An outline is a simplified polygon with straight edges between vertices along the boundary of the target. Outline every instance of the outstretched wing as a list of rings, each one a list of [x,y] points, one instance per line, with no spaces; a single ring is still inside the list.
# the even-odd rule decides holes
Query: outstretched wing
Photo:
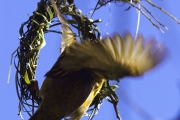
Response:
[[[108,37],[106,37],[101,41],[97,41],[93,43],[88,41],[84,41],[80,43],[75,43],[70,46],[66,48],[65,53],[66,51],[66,55],[59,64],[63,69],[69,72],[81,70],[81,69],[86,68],[90,69],[101,78],[110,79],[117,79],[126,76],[135,76],[140,75],[152,68],[154,67],[162,61],[166,55],[167,50],[161,46],[158,46],[156,42],[154,40],[150,40],[146,45],[145,41],[142,36],[139,36],[136,41],[133,40],[131,34],[129,33],[125,35],[124,39],[121,38],[119,34],[114,35],[112,38]]]

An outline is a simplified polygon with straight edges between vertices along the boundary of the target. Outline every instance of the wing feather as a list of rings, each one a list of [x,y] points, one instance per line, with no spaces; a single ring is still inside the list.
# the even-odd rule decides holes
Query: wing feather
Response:
[[[145,44],[146,41],[144,40],[142,36],[138,37],[138,38],[135,42],[129,32],[122,41],[120,35],[116,34],[113,38],[107,37],[100,41],[100,40],[94,43],[88,41],[84,41],[79,43],[76,43],[71,46],[67,47],[66,54],[66,55],[59,64],[60,64],[61,67],[67,71],[72,71],[79,70],[85,68],[89,68],[95,71],[99,75],[105,79],[115,79],[130,75],[135,76],[143,74],[143,73],[152,68],[162,61],[163,59],[166,55],[166,50],[158,47],[159,46],[156,46],[154,41],[152,40]],[[157,52],[152,53],[152,49],[153,49]]]

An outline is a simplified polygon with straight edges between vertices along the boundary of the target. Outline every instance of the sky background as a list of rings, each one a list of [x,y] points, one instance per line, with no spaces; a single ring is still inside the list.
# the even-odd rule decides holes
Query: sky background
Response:
[[[139,30],[140,33],[147,39],[154,37],[161,43],[165,44],[169,50],[169,57],[164,62],[154,69],[146,73],[142,76],[133,78],[134,77],[123,78],[120,82],[119,87],[117,91],[120,101],[118,105],[123,120],[148,120],[148,118],[156,120],[178,120],[177,117],[180,113],[180,74],[179,70],[180,66],[180,26],[176,22],[159,10],[149,5],[144,1],[141,2],[151,11],[153,15],[169,28],[169,30],[164,30],[164,34],[151,24],[145,17],[141,15]],[[16,48],[18,47],[19,43],[18,37],[20,37],[19,33],[19,29],[22,23],[28,20],[28,16],[33,14],[31,13],[36,10],[38,0],[24,0],[10,1],[6,0],[1,2],[0,13],[1,18],[0,21],[0,42],[1,40],[0,49],[0,73],[1,77],[0,92],[1,99],[0,100],[0,118],[3,120],[20,120],[18,113],[18,99],[16,93],[14,75],[15,77],[15,67],[12,68],[10,83],[7,84],[8,69],[9,69],[11,55]],[[107,5],[96,12],[93,17],[94,20],[98,19],[102,19],[103,23],[98,23],[101,33],[104,37],[107,33],[110,35],[115,32],[122,34],[126,31],[131,31],[132,35],[135,35],[137,20],[137,11],[133,8],[127,11],[124,10],[128,8],[128,4],[119,4],[117,5],[113,4]],[[46,46],[41,51],[36,74],[36,78],[39,82],[40,86],[44,78],[44,74],[51,68],[59,55],[60,39],[60,35],[52,33],[45,34]],[[153,0],[151,1],[160,6],[176,17],[180,19],[180,7],[179,9],[180,1],[178,0]],[[95,116],[94,120],[116,120],[115,112],[112,105],[105,100],[104,101],[97,116]],[[83,14],[87,14],[95,5],[96,1],[92,0],[86,4],[83,0],[75,1],[77,8],[82,10]],[[29,118],[26,113],[22,112],[23,116],[25,120]],[[86,116],[81,120],[87,120]]]

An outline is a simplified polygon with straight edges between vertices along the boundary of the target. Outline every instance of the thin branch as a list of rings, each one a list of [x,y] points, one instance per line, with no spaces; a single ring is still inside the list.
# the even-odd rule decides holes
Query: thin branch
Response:
[[[139,8],[133,4],[131,4],[128,0],[127,4],[128,3],[133,7],[137,9],[152,23],[152,25],[159,29],[163,34],[164,32],[164,31],[152,21],[152,19],[147,16],[142,10],[142,9]]]
[[[140,2],[138,2],[146,11],[147,12],[152,16],[155,20],[156,21],[167,30],[169,29],[158,20],[154,17],[152,13]]]
[[[146,0],[146,2],[147,2],[152,5],[152,6],[157,8],[166,14],[173,19],[179,24],[180,24],[180,21],[172,15],[162,8],[156,5],[149,0]]]

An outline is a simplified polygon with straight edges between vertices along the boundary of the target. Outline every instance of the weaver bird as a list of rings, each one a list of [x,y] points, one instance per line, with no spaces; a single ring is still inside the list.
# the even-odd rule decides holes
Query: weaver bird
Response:
[[[117,80],[126,76],[138,76],[149,70],[154,67],[164,59],[166,51],[161,45],[161,47],[157,46],[155,40],[151,40],[146,44],[142,36],[139,36],[135,42],[130,33],[127,33],[123,39],[121,37],[119,34],[115,34],[112,38],[108,36],[101,40],[95,40],[94,42],[86,40],[81,42],[77,42],[73,35],[72,31],[66,22],[61,26],[62,30],[62,35],[61,54],[51,69],[46,73],[46,77],[44,81],[40,90],[40,94],[43,99],[37,110],[34,114],[29,120],[59,120],[64,118],[70,115],[70,120],[79,120],[86,112],[91,103],[101,88],[105,80]],[[58,17],[62,17],[60,14]]]
[[[141,75],[145,72],[152,68],[162,61],[165,55],[164,48],[156,46],[154,41],[150,41],[145,46],[142,36],[139,36],[136,41],[133,41],[131,34],[127,34],[123,40],[118,34],[114,34],[113,38],[107,37],[102,40],[97,40],[96,42],[84,41],[79,43],[75,42],[65,48],[65,49],[49,72],[46,73],[46,78],[42,86],[41,90],[41,94],[43,98],[42,102],[37,110],[30,120],[45,120],[43,119],[59,120],[70,115],[72,120],[79,120],[84,114],[88,108],[94,98],[101,88],[104,80],[110,80],[122,78],[126,76],[137,76]]]

